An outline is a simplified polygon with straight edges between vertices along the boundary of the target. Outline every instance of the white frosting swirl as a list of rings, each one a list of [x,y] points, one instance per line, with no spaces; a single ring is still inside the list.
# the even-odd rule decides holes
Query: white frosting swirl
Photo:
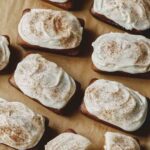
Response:
[[[114,81],[104,80],[100,79],[102,80],[97,80],[88,87],[85,92],[84,100],[85,106],[87,110],[91,115],[95,116],[101,120],[102,120],[118,127],[124,130],[129,131],[134,131],[138,129],[142,126],[145,121],[147,114],[148,104],[146,98],[138,93],[138,92],[133,90],[126,87],[122,84]]]
[[[64,3],[69,1],[67,0],[48,0],[50,1],[60,3]]]
[[[19,102],[9,102],[1,98],[0,99],[0,142],[1,144],[5,144],[16,149],[23,150],[25,150],[34,147],[40,140],[44,133],[45,129],[45,120],[42,116],[38,114],[33,112],[33,111],[23,104]]]
[[[48,9],[31,9],[30,11],[25,13],[22,17],[18,27],[18,30],[19,34],[23,40],[32,45],[41,46],[39,47],[54,49],[71,49],[76,47],[80,45],[82,39],[83,27],[81,27],[80,23],[76,17],[70,13],[69,13],[65,11],[59,11]]]
[[[60,67],[56,64],[47,60],[40,55],[38,54],[31,54],[27,56],[18,64],[14,74],[14,77],[16,84],[23,93],[28,96],[35,99],[44,105],[48,107],[56,109],[60,109],[64,107],[72,97],[74,94],[76,90],[76,85],[74,80]]]
[[[92,61],[95,67],[100,70],[110,72],[120,71],[129,73],[133,74],[140,73],[145,73],[150,71],[150,39],[145,38],[144,36],[127,34],[128,33],[107,33],[97,38],[97,40],[92,44],[94,49],[94,51],[92,55]]]
[[[145,30],[150,28],[150,1],[148,0],[94,0],[94,2],[93,9],[95,13],[101,14],[112,20],[116,23],[128,30],[136,29],[137,30]]]
[[[119,133],[111,132],[106,132],[105,137],[105,144],[104,149],[107,150],[140,150],[140,146],[138,142],[133,138],[129,136]]]
[[[45,150],[91,150],[92,146],[91,142],[86,138],[78,134],[71,133],[67,132],[69,133],[65,132],[67,133],[63,133],[58,136],[46,144],[48,145],[45,146]]]
[[[8,47],[9,43],[6,37],[1,35],[0,36],[0,70],[2,70],[8,65],[10,56],[10,51]]]

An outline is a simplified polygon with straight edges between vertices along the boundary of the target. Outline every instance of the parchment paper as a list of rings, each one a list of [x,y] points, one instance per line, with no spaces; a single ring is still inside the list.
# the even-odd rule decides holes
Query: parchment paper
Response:
[[[42,150],[44,149],[44,145],[56,135],[60,133],[69,128],[71,128],[90,139],[99,149],[103,149],[104,143],[104,135],[106,131],[112,131],[123,132],[92,120],[81,114],[79,110],[77,110],[72,114],[68,116],[61,116],[56,114],[24,95],[8,83],[8,79],[14,70],[16,63],[26,51],[20,47],[16,44],[17,34],[17,26],[23,11],[26,8],[47,8],[60,9],[49,4],[43,2],[39,0],[0,0],[0,34],[9,35],[11,40],[12,50],[16,57],[12,56],[11,60],[11,64],[4,72],[0,73],[0,96],[10,101],[18,101],[22,102],[28,106],[35,111],[44,115],[49,119],[49,127],[46,131],[44,137],[40,143],[35,149]],[[100,78],[113,80],[122,82],[129,87],[139,91],[139,92],[148,97],[150,97],[150,79],[143,79],[124,77],[108,75],[100,74],[94,72],[91,68],[91,61],[90,57],[92,48],[90,47],[92,41],[99,35],[105,33],[115,31],[124,32],[97,20],[90,14],[89,10],[92,4],[92,0],[80,0],[80,7],[78,11],[72,12],[77,16],[84,19],[86,24],[86,35],[84,51],[81,56],[76,57],[72,57],[53,54],[46,52],[37,51],[50,60],[54,61],[61,66],[71,75],[78,81],[81,83],[83,90],[88,85],[89,81],[93,78]],[[123,133],[137,137],[140,141],[145,150],[150,150],[150,121],[144,127],[144,128],[135,133]],[[1,144],[0,146],[0,150],[10,150],[13,149]]]

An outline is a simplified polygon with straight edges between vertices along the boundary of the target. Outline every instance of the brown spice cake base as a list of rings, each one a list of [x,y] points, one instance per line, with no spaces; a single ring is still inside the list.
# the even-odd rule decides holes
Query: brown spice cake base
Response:
[[[75,6],[75,0],[69,0],[66,2],[65,3],[53,2],[49,0],[41,0],[44,1],[48,3],[63,9],[68,10],[73,10]]]

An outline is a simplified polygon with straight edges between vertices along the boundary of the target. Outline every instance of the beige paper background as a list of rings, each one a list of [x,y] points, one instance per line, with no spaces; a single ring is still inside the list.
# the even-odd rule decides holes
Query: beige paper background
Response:
[[[145,79],[140,79],[123,77],[99,74],[94,72],[91,68],[91,64],[90,53],[91,49],[90,45],[91,39],[95,39],[99,35],[107,32],[116,31],[121,31],[111,26],[101,22],[92,17],[89,12],[89,9],[92,3],[92,0],[80,0],[83,5],[80,10],[72,12],[77,16],[84,19],[86,24],[87,39],[85,43],[84,54],[79,57],[72,57],[57,55],[46,52],[37,51],[47,58],[57,63],[61,66],[77,80],[81,83],[83,89],[88,85],[89,81],[93,78],[101,78],[119,81],[136,90],[137,90],[145,96],[150,97],[150,80]],[[48,129],[46,132],[40,146],[34,149],[43,150],[43,145],[53,137],[53,132],[57,132],[59,133],[69,128],[73,129],[77,132],[87,137],[95,144],[98,149],[103,149],[104,141],[104,133],[107,131],[112,131],[123,132],[92,120],[88,118],[83,115],[77,110],[73,115],[67,116],[61,116],[56,114],[45,108],[41,105],[32,100],[11,86],[8,82],[11,72],[7,73],[7,71],[0,74],[0,96],[7,99],[11,101],[19,101],[24,103],[37,112],[42,114],[47,117],[50,121],[49,126],[54,130]],[[11,39],[11,45],[14,47],[13,50],[16,53],[25,52],[25,50],[20,47],[16,45],[17,31],[17,25],[21,16],[22,12],[25,8],[49,8],[60,9],[58,8],[46,3],[39,0],[0,0],[0,34],[9,35]],[[150,150],[150,125],[145,125],[144,128],[136,133],[132,134],[126,133],[132,135],[138,138],[143,146],[144,146],[144,150]],[[3,145],[0,145],[0,150],[11,150],[13,149]],[[13,67],[17,60],[16,57],[12,57],[13,61],[12,62]],[[13,69],[10,65],[12,72]]]

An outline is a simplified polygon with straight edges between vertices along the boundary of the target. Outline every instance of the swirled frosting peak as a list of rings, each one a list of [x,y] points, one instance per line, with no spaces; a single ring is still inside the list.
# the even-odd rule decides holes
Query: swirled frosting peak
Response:
[[[10,51],[8,47],[9,43],[6,37],[1,35],[0,36],[0,70],[2,70],[8,65],[10,56]]]
[[[140,150],[140,146],[138,142],[133,138],[129,136],[119,133],[111,132],[106,132],[105,137],[105,144],[104,149],[107,150]]]
[[[120,128],[127,131],[134,131],[138,129],[142,126],[145,121],[147,114],[148,104],[146,98],[140,94],[138,92],[128,88],[122,84],[118,82],[100,79],[95,81],[90,85],[87,88],[85,92],[84,100],[85,106],[88,112],[92,115],[103,121],[104,121]]]
[[[93,44],[94,51],[92,55],[92,61],[94,65],[98,70],[110,72],[120,71],[129,73],[133,74],[140,73],[145,73],[150,71],[150,39],[145,38],[144,36],[127,34],[128,33],[108,33],[101,36],[99,36]]]
[[[72,14],[65,11],[59,11],[48,9],[32,9],[28,12],[24,13],[19,24],[18,29],[19,34],[22,39],[28,43],[32,45],[40,46],[40,47],[52,49],[71,49],[76,47],[80,45],[82,38],[83,28],[77,18],[73,15]]]
[[[150,1],[148,0],[94,0],[93,10],[97,13],[103,15],[109,19],[113,21],[123,27],[128,30],[136,29],[137,30],[145,30],[150,28]]]
[[[74,94],[76,90],[76,86],[75,82],[63,69],[53,62],[51,62],[41,56],[42,55],[36,54],[31,54],[27,56],[18,64],[14,74],[15,83],[23,93],[30,97],[35,99],[44,105],[48,107],[56,109],[60,109],[64,107],[67,104]]]
[[[92,146],[93,147],[91,142],[86,138],[78,134],[77,134],[66,132],[67,133],[63,133],[58,136],[46,144],[48,145],[45,146],[45,150],[92,150]]]
[[[7,145],[16,149],[23,150],[29,149],[34,147],[40,140],[44,133],[45,129],[45,119],[40,115],[34,112],[26,106],[23,104],[19,102],[9,102],[1,98],[0,99],[0,143],[3,144]]]

